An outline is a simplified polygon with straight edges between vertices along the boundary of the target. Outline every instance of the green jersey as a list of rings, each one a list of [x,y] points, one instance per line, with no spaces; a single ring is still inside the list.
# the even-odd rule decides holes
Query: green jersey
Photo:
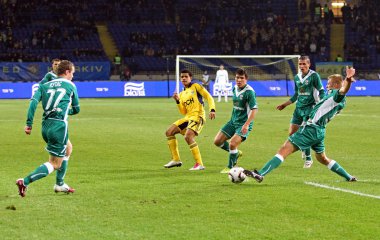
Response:
[[[48,119],[53,119],[66,121],[68,115],[73,115],[79,113],[80,109],[78,96],[76,86],[70,81],[66,79],[62,78],[58,78],[50,81],[40,85],[38,89],[32,97],[28,111],[26,126],[32,126],[33,122],[34,115],[38,102],[42,101],[43,112],[43,120]]]
[[[308,73],[303,77],[301,72],[296,75],[294,79],[295,87],[295,91],[294,95],[290,99],[290,101],[293,102],[297,101],[296,106],[301,108],[304,107],[310,107],[316,104],[321,99],[325,96],[325,94],[320,77],[318,73],[310,69]]]
[[[307,122],[308,125],[316,125],[325,128],[327,123],[345,107],[346,101],[346,96],[344,95],[339,94],[339,89],[329,90],[327,97],[326,95],[312,110],[309,116],[309,120]]]
[[[253,109],[254,109],[258,108],[256,100],[256,96],[255,92],[253,88],[247,84],[243,89],[239,89],[237,85],[236,84],[233,90],[233,108],[232,112],[231,119],[230,121],[235,125],[243,125],[247,121],[249,112]],[[252,122],[251,125],[253,124]]]
[[[53,71],[49,71],[51,72],[46,73],[44,77],[39,83],[41,85],[45,83],[58,78],[58,77]]]

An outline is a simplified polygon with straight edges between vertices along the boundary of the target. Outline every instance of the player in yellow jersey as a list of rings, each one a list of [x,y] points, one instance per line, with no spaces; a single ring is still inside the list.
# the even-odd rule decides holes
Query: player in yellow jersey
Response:
[[[185,117],[178,120],[169,126],[166,132],[167,139],[170,151],[172,156],[172,160],[164,166],[166,168],[179,167],[183,164],[180,159],[178,148],[178,142],[175,135],[179,133],[183,135],[191,151],[195,161],[195,165],[188,170],[205,170],[199,148],[195,140],[195,138],[201,131],[205,122],[206,116],[204,106],[204,99],[207,99],[209,110],[209,117],[211,120],[215,118],[215,104],[214,100],[208,91],[203,87],[197,83],[192,83],[192,73],[188,70],[182,70],[180,74],[181,81],[184,86],[184,90],[180,93],[174,93],[173,97],[181,114],[185,115]]]

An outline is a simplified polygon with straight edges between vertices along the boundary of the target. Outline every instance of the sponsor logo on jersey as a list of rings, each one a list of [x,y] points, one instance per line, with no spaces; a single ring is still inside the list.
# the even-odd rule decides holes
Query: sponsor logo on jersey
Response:
[[[192,98],[187,100],[184,102],[185,107],[186,106],[191,105],[193,102],[194,104],[194,99]]]
[[[233,106],[234,109],[239,110],[246,110],[244,108],[236,106]]]
[[[140,83],[126,83],[124,86],[124,96],[146,96],[145,91],[144,82]]]
[[[309,96],[310,94],[308,91],[307,93],[303,87],[302,86],[299,90],[299,95],[304,95]]]

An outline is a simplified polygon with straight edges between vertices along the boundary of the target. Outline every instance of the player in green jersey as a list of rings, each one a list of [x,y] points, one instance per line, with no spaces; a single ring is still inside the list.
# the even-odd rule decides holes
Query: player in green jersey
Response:
[[[304,124],[307,119],[309,114],[313,107],[321,99],[325,96],[325,92],[319,75],[318,73],[310,69],[310,60],[308,56],[301,56],[298,63],[300,71],[294,78],[295,87],[295,91],[293,96],[287,101],[277,106],[277,110],[282,110],[292,103],[297,102],[290,125],[289,130],[289,136],[293,134]],[[302,153],[302,155],[305,160],[304,164],[304,168],[310,168],[313,162],[311,156],[311,149],[305,149]]]
[[[52,70],[45,74],[44,78],[39,82],[40,85],[52,80],[56,79],[58,77],[57,74],[57,70],[58,66],[61,61],[61,60],[56,58],[52,60]]]
[[[229,152],[229,159],[227,167],[222,170],[221,173],[228,173],[231,168],[237,164],[238,158],[242,156],[242,152],[237,148],[241,143],[246,140],[253,127],[253,122],[258,110],[255,91],[252,87],[247,84],[248,78],[246,71],[242,69],[238,69],[235,74],[235,78],[236,84],[233,90],[233,108],[231,118],[220,130],[215,137],[214,144],[224,150]]]
[[[336,161],[328,158],[325,153],[324,138],[325,140],[325,129],[328,122],[345,107],[346,99],[346,95],[354,81],[355,68],[346,67],[346,78],[344,81],[342,75],[336,74],[329,76],[327,85],[328,93],[312,110],[305,125],[298,129],[296,133],[288,137],[288,139],[279,150],[276,155],[259,170],[250,171],[248,170],[244,170],[245,174],[256,179],[258,182],[262,182],[264,176],[279,166],[285,159],[289,155],[299,150],[303,151],[308,148],[312,148],[316,154],[316,158],[320,163],[325,165],[332,171],[343,177],[348,181],[358,181],[355,177],[347,173],[344,168],[339,165]]]
[[[75,69],[73,63],[64,59],[58,66],[57,70],[58,78],[40,85],[38,89],[31,99],[28,111],[26,125],[24,129],[26,134],[31,134],[35,110],[41,100],[43,109],[42,136],[47,145],[46,149],[49,153],[49,161],[41,165],[27,176],[16,181],[20,195],[24,198],[27,188],[30,183],[45,177],[54,171],[60,169],[67,150],[68,132],[68,115],[73,115],[79,113],[80,109],[78,96],[76,86],[71,82]],[[66,184],[63,181],[61,185],[57,184],[54,187],[55,192],[60,192],[71,193],[75,191]]]
[[[73,147],[72,143],[71,142],[69,138],[67,142],[66,154],[64,158],[60,169],[57,170],[56,175],[56,185],[62,185],[64,182],[64,178],[68,168],[68,162],[72,153]],[[39,86],[45,83],[58,78],[57,73],[57,68],[61,60],[57,58],[56,58],[52,60],[52,67],[51,65],[52,70],[45,74],[44,78],[39,82]]]

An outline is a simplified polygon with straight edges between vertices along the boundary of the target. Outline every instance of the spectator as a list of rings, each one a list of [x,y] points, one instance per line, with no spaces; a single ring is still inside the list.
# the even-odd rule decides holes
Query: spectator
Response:
[[[117,53],[114,58],[114,73],[115,75],[119,75],[120,74],[121,66],[121,58]]]

